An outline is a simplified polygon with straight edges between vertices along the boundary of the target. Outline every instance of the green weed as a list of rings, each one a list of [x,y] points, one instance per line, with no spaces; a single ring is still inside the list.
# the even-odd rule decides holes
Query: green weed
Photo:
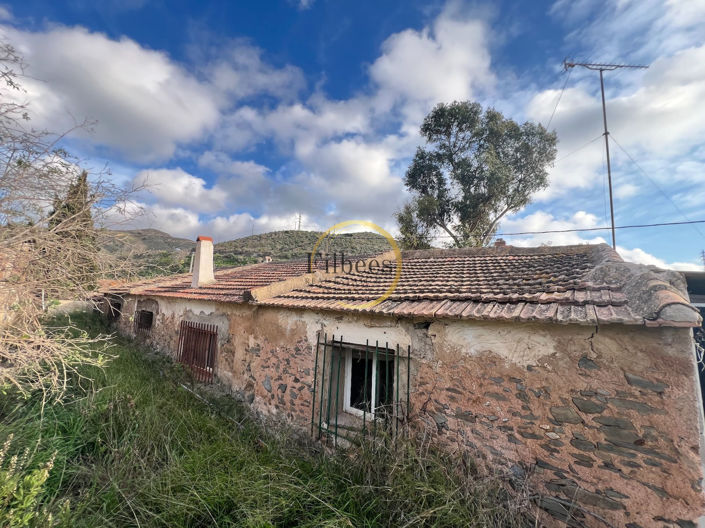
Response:
[[[8,394],[0,402],[0,441],[19,454],[10,472],[8,459],[0,476],[0,505],[14,517],[0,518],[0,526],[50,526],[47,521],[74,526],[255,527],[422,526],[525,526],[525,520],[499,480],[482,477],[466,458],[441,453],[407,440],[394,444],[365,443],[359,448],[327,454],[292,431],[265,425],[229,396],[206,396],[210,403],[202,402],[180,386],[186,378],[179,367],[125,339],[115,338],[110,352],[114,357],[103,367],[87,366],[70,375],[68,394],[61,402],[43,402],[42,398]],[[105,330],[88,316],[82,323],[88,333]]]

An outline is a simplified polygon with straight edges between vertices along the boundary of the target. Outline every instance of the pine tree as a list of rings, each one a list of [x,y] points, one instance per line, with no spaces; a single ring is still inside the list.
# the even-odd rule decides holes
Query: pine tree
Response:
[[[53,210],[49,218],[49,227],[53,229],[67,230],[81,232],[86,235],[90,234],[93,228],[93,222],[91,210],[91,202],[89,194],[88,174],[84,170],[69,186],[65,197],[62,199],[55,197],[53,206]]]
[[[49,217],[48,224],[49,229],[55,231],[57,235],[72,241],[72,247],[77,241],[81,251],[73,251],[71,255],[66,255],[65,258],[71,258],[76,267],[79,281],[82,285],[93,288],[96,284],[97,266],[95,260],[95,254],[97,250],[95,233],[91,209],[93,200],[89,192],[90,188],[87,171],[83,171],[69,186],[64,198],[55,197],[52,212]]]

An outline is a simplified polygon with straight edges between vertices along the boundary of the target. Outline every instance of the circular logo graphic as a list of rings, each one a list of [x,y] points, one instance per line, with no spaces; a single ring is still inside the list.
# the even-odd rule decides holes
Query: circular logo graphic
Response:
[[[361,220],[349,220],[337,224],[331,227],[322,234],[318,239],[310,255],[309,264],[312,270],[315,264],[315,259],[320,245],[333,231],[353,225],[363,226],[371,229],[383,236],[389,243],[394,253],[396,264],[394,277],[390,285],[382,295],[370,301],[360,304],[352,304],[340,301],[340,305],[347,308],[362,309],[373,307],[387,299],[395,290],[400,279],[402,268],[402,258],[401,251],[393,237],[385,230],[372,222]],[[359,272],[357,264],[354,269]],[[352,273],[353,266],[351,265],[350,269]]]

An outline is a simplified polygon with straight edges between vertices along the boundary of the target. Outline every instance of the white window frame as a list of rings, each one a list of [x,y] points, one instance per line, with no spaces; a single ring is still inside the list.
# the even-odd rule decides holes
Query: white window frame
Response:
[[[362,417],[363,415],[372,416],[376,416],[377,398],[377,368],[379,364],[379,355],[378,353],[375,361],[375,352],[371,351],[370,355],[368,360],[372,361],[373,366],[372,371],[371,400],[370,411],[366,412],[357,408],[351,406],[351,390],[352,368],[352,349],[345,349],[345,374],[344,387],[343,410],[348,413]]]

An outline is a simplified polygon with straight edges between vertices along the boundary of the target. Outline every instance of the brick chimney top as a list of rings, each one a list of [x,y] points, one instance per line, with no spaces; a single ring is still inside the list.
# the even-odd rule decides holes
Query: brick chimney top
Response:
[[[507,246],[505,239],[499,238],[495,241],[494,246],[495,247],[503,247]]]

